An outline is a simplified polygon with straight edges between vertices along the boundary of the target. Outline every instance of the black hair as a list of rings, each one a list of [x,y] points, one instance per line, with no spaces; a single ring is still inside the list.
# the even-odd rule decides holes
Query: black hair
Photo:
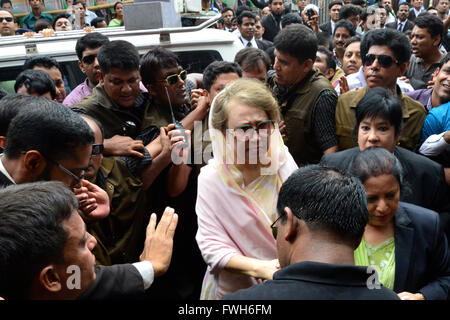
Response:
[[[290,12],[292,13],[288,13],[282,16],[281,21],[282,28],[284,28],[288,25],[296,23],[298,24],[302,24],[303,23],[303,19],[301,18],[299,14]]]
[[[36,150],[45,156],[55,160],[65,159],[73,157],[74,150],[79,146],[86,146],[94,143],[94,136],[90,128],[84,120],[77,114],[68,108],[61,104],[38,96],[29,106],[25,112],[20,112],[11,122],[7,134],[7,140],[5,150],[5,154],[7,158],[14,159],[18,157],[24,152],[31,150]]]
[[[339,20],[346,19],[347,19],[353,16],[357,16],[361,14],[362,10],[360,7],[353,4],[347,4],[342,6],[339,12]]]
[[[63,221],[67,221],[78,207],[78,202],[73,193],[61,182],[51,181],[13,185],[0,190],[0,296],[8,300],[18,299],[23,300],[29,298],[29,292],[33,279],[37,277],[42,269],[49,264],[64,263],[64,250],[68,237],[68,232],[63,225]]]
[[[371,148],[358,152],[356,156],[353,159],[349,168],[349,173],[359,179],[363,184],[372,177],[377,177],[383,175],[393,175],[397,180],[402,191],[404,185],[406,186],[403,169],[401,164],[394,154],[383,148],[376,148]]]
[[[303,220],[311,231],[326,231],[338,236],[341,241],[356,249],[363,235],[368,219],[367,199],[364,187],[359,180],[337,169],[324,167],[317,165],[308,165],[297,169],[283,184],[278,195],[277,210],[281,217],[281,223],[286,223],[285,207],[289,207],[296,218]]]
[[[229,7],[224,7],[221,12],[221,14],[222,14],[228,11],[232,11],[233,13],[233,17],[235,14],[235,13],[233,9]]]
[[[208,65],[205,69],[203,73],[203,88],[209,92],[212,85],[219,75],[227,73],[235,73],[242,77],[242,70],[240,66],[236,63],[229,62],[225,61],[214,61]]]
[[[17,76],[16,81],[14,85],[14,89],[16,93],[23,85],[27,89],[27,93],[31,94],[34,92],[40,95],[42,95],[49,92],[53,100],[56,96],[56,90],[54,82],[52,78],[45,72],[41,70],[33,70],[29,69],[23,71]]]
[[[259,66],[260,61],[262,61],[268,71],[271,67],[271,60],[268,54],[264,51],[260,49],[248,47],[240,50],[236,55],[234,61],[236,63],[244,70],[249,70]]]
[[[41,67],[47,69],[57,68],[61,73],[63,76],[63,72],[62,69],[60,65],[54,58],[47,56],[38,55],[30,58],[25,61],[23,68],[23,70],[32,69],[35,67]]]
[[[356,33],[354,25],[349,21],[344,19],[345,20],[338,20],[340,21],[336,22],[335,27],[333,34],[333,37],[336,32],[338,28],[345,28],[349,33],[352,38]]]
[[[368,16],[373,15],[375,14],[375,10],[370,10],[364,9],[360,15],[360,18],[361,22],[366,22],[368,17]]]
[[[346,48],[351,44],[355,42],[361,42],[362,40],[361,36],[357,35],[356,35],[352,37],[347,40],[344,45],[344,48]]]
[[[323,46],[329,48],[331,51],[333,48],[333,41],[332,37],[329,33],[321,31],[322,32],[320,32],[316,34],[318,41],[318,46]]]
[[[35,23],[34,27],[34,31],[37,32],[38,32],[45,29],[49,28],[53,28],[51,23],[48,21],[44,19],[38,19]]]
[[[105,75],[109,73],[112,68],[118,68],[125,71],[129,72],[139,70],[139,55],[138,51],[134,45],[127,41],[123,40],[116,40],[105,44],[100,47],[97,58],[101,72]]]
[[[11,4],[12,7],[12,3],[11,0],[1,0],[0,3],[0,7],[4,6],[2,5],[7,3]]]
[[[439,67],[441,69],[443,65],[447,63],[449,60],[450,62],[450,52],[449,52],[440,60],[438,68]]]
[[[150,84],[153,84],[157,81],[156,76],[157,72],[162,68],[175,68],[181,64],[179,59],[177,55],[173,52],[165,48],[161,47],[155,47],[145,54],[141,59],[140,74],[142,79],[142,83],[146,86]]]
[[[405,63],[409,61],[411,56],[411,45],[409,40],[406,35],[399,31],[395,29],[387,28],[382,29],[372,29],[367,32],[362,39],[360,48],[361,48],[360,53],[363,63],[366,56],[370,48],[375,45],[382,46],[387,46],[393,53],[400,64]]]
[[[248,6],[244,5],[243,5],[239,7],[238,7],[235,12],[235,17],[237,17],[244,11],[251,11],[251,10]]]
[[[53,29],[55,29],[56,23],[59,19],[64,18],[69,20],[70,22],[71,18],[71,14],[66,12],[64,12],[59,14],[54,18],[53,25]]]
[[[77,5],[78,3],[82,4],[83,8],[86,9],[86,5],[82,2],[78,0],[75,0],[72,5],[73,6]]]
[[[444,28],[442,20],[438,17],[434,15],[427,12],[424,12],[418,16],[417,17],[414,21],[415,26],[416,26],[421,29],[426,29],[429,34],[430,34],[432,38],[433,38],[439,35],[442,40],[443,34],[443,30]]]
[[[317,38],[314,31],[304,25],[296,24],[292,24],[282,29],[277,35],[274,40],[274,46],[277,50],[288,54],[297,59],[299,63],[303,63],[306,59],[310,59],[313,61],[315,61],[317,49]]]
[[[343,1],[338,0],[335,0],[331,1],[328,5],[328,10],[330,10],[333,6],[338,5],[344,6],[342,5],[344,5]]]
[[[107,36],[104,35],[98,32],[91,32],[80,38],[77,41],[75,49],[78,57],[80,61],[81,61],[83,54],[83,52],[87,49],[96,49],[110,42]]]
[[[360,6],[366,3],[366,1],[364,0],[352,0],[351,3],[352,4],[358,6]]]
[[[242,11],[237,17],[237,23],[240,27],[241,24],[242,26],[243,18],[246,18],[244,17],[252,19],[255,21],[256,24],[256,15],[249,11]]]
[[[336,70],[336,62],[331,51],[326,48],[327,47],[322,46],[318,46],[318,50],[317,51],[322,53],[326,55],[326,65],[327,69],[332,68],[330,69]]]
[[[433,10],[437,10],[437,8],[433,6],[429,6],[426,10],[426,11]]]
[[[7,95],[0,100],[0,136],[4,136],[6,137],[9,126],[12,120],[22,109],[27,107],[33,104],[38,97],[28,95],[20,94],[11,94]]]
[[[97,17],[91,20],[91,26],[96,27],[94,28],[98,28],[98,24],[102,22],[105,22],[106,23],[105,19],[102,17]]]
[[[399,136],[403,123],[403,119],[401,102],[397,97],[393,95],[391,91],[383,87],[375,87],[368,90],[364,97],[359,101],[356,107],[355,114],[356,118],[355,133],[357,132],[360,124],[365,118],[372,118],[380,117],[388,121],[392,125],[394,126],[396,136]]]

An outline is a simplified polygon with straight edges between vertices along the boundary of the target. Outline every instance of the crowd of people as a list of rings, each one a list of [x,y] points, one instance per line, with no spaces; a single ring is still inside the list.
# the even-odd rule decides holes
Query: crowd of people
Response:
[[[155,300],[222,299],[230,300],[313,299],[365,299],[448,300],[450,283],[450,57],[446,45],[448,0],[439,0],[434,11],[422,7],[422,0],[399,3],[396,13],[389,0],[372,3],[355,0],[348,4],[335,0],[328,5],[331,20],[320,26],[317,6],[298,0],[299,12],[289,12],[282,0],[252,1],[258,11],[241,2],[236,11],[219,2],[223,20],[213,26],[235,34],[243,46],[233,61],[214,61],[201,73],[190,73],[171,49],[155,46],[141,57],[135,46],[124,40],[111,41],[102,33],[90,32],[78,39],[75,50],[86,80],[68,93],[64,85],[64,74],[57,60],[42,55],[27,59],[14,87],[16,94],[3,94],[0,103],[0,269],[0,296],[6,299],[103,299],[123,297]]]
[[[121,1],[117,1],[112,8],[101,8],[91,12],[87,7],[86,0],[69,0],[65,1],[65,9],[61,13],[54,15],[44,12],[45,5],[43,0],[29,0],[30,13],[20,18],[15,17],[11,0],[1,0],[0,14],[0,18],[4,18],[2,22],[1,36],[23,35],[31,37],[36,33],[40,33],[44,36],[49,36],[53,35],[55,31],[64,31],[84,29],[88,32],[94,28],[116,27],[124,25],[123,5]],[[106,0],[97,0],[96,4],[101,6],[106,4]]]

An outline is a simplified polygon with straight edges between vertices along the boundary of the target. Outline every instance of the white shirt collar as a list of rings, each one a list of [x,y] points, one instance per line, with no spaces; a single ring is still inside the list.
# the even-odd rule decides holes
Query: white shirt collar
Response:
[[[257,48],[258,48],[255,38],[254,36],[251,41],[247,41],[246,39],[241,36],[240,38],[244,46],[245,47],[246,47],[248,42],[250,42],[252,45],[252,47]]]
[[[16,184],[15,182],[6,169],[3,164],[2,160],[4,156],[2,155],[4,154],[0,154],[0,172],[4,174],[12,183]]]

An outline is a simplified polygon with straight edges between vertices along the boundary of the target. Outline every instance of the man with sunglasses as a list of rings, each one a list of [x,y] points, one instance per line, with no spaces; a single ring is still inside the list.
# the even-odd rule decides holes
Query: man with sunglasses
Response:
[[[177,234],[178,240],[175,244],[173,263],[164,280],[159,282],[160,289],[153,291],[158,293],[157,299],[197,299],[200,294],[201,285],[206,267],[195,239],[197,228],[197,217],[195,211],[195,204],[197,193],[197,170],[192,170],[192,166],[183,163],[178,165],[171,164],[162,172],[149,191],[156,198],[152,206],[156,206],[154,211],[159,212],[164,206],[168,205],[183,213]],[[179,59],[176,54],[169,50],[161,47],[156,47],[145,54],[141,59],[140,74],[142,78],[142,82],[151,96],[151,106],[149,113],[152,125],[159,128],[165,127],[174,122],[173,117],[188,130],[194,130],[194,121],[201,121],[208,113],[209,108],[208,104],[199,104],[196,108],[191,110],[188,99],[186,83],[187,72],[183,68]],[[173,179],[168,175],[172,173],[183,180],[183,184],[175,184]],[[184,263],[189,260],[188,264]]]
[[[344,150],[356,146],[356,139],[354,139],[353,132],[356,123],[355,116],[355,109],[357,104],[365,95],[368,90],[375,87],[384,87],[388,89],[395,95],[401,98],[404,126],[400,136],[399,145],[412,151],[419,142],[422,127],[427,113],[421,104],[407,96],[402,92],[397,84],[397,78],[403,76],[408,67],[411,54],[411,46],[407,37],[399,31],[390,28],[370,30],[363,38],[361,44],[361,54],[363,66],[364,79],[367,85],[357,90],[348,92],[339,96],[338,103],[336,109],[336,130],[339,140],[339,150]]]
[[[109,39],[104,35],[97,32],[92,32],[78,39],[75,49],[79,60],[78,64],[80,69],[87,77],[85,81],[80,84],[74,89],[71,92],[64,100],[63,104],[70,107],[81,101],[87,96],[91,95],[93,89],[99,82],[99,77],[98,73],[100,68],[97,58],[98,52],[101,46],[109,42]]]
[[[0,33],[2,37],[15,35],[16,27],[13,16],[9,11],[2,9],[0,9]]]
[[[368,220],[367,199],[363,185],[355,178],[338,170],[310,164],[295,171],[283,184],[279,193],[277,205],[278,217],[272,225],[273,234],[276,239],[278,256],[281,269],[273,274],[273,279],[229,295],[224,296],[223,300],[399,300],[398,296],[392,291],[381,285],[373,269],[354,265],[354,251],[360,243]]]

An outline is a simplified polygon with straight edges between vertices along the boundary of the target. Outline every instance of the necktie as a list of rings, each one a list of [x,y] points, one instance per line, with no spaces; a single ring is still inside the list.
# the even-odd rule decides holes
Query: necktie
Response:
[[[398,24],[398,31],[402,31],[402,24],[400,21]]]
[[[246,46],[248,47],[252,47],[252,46],[251,42],[248,42]]]

